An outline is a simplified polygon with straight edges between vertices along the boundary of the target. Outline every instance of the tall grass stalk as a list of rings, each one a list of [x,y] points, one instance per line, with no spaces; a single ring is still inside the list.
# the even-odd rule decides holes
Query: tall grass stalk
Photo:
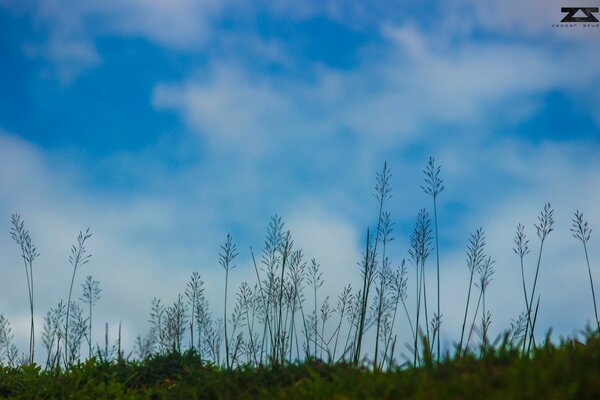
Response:
[[[494,272],[493,266],[494,262],[489,256],[484,263],[481,269],[480,283],[482,300],[482,337],[482,344],[481,350],[482,354],[485,353],[487,345],[487,336],[491,322],[491,314],[486,308],[486,290],[488,286],[492,279]]]
[[[264,359],[265,341],[267,338],[267,328],[269,331],[269,337],[272,337],[272,333],[270,327],[268,311],[268,305],[265,293],[263,289],[262,282],[256,261],[254,253],[251,247],[251,255],[255,271],[257,278],[259,290],[259,296],[262,303],[262,308],[264,315],[264,329],[262,337],[259,360],[260,358],[260,364],[264,364]]]
[[[70,359],[69,354],[73,352],[70,348],[70,344],[68,340],[69,336],[69,322],[71,306],[72,306],[71,301],[73,286],[78,267],[81,267],[89,262],[92,254],[88,254],[85,245],[86,241],[92,236],[88,227],[85,232],[80,231],[77,238],[77,244],[71,246],[71,254],[69,258],[69,262],[73,268],[73,271],[70,284],[67,305],[65,327],[65,338],[67,339],[65,342],[65,367]]]
[[[375,307],[376,330],[375,343],[374,365],[377,366],[377,362],[379,353],[380,334],[386,319],[389,300],[391,279],[391,270],[389,260],[386,254],[387,245],[393,240],[392,234],[393,230],[393,223],[391,222],[390,213],[385,210],[382,215],[382,220],[379,228],[380,232],[379,237],[381,245],[381,259],[380,266],[377,273],[379,284],[376,288]]]
[[[284,333],[285,335],[285,326],[283,318],[284,296],[284,290],[286,266],[292,253],[293,243],[290,230],[288,230],[285,235],[280,249],[281,261],[281,273],[279,281],[280,286],[278,291],[279,297],[277,302],[278,312],[275,337],[276,339],[274,353],[274,360],[283,364],[286,351],[285,340]]]
[[[524,339],[522,345],[522,355],[525,351],[526,339],[528,336],[529,327],[531,322],[529,309],[528,298],[526,287],[526,283],[524,269],[524,257],[530,252],[529,245],[528,247],[529,242],[524,231],[524,226],[518,223],[516,234],[514,241],[516,246],[513,250],[519,257],[520,261],[521,277],[527,320],[524,333]]]
[[[23,260],[25,268],[28,291],[28,295],[30,310],[30,327],[29,350],[29,356],[28,361],[31,365],[34,359],[35,347],[34,307],[34,293],[33,268],[33,262],[39,255],[35,246],[32,241],[29,233],[27,229],[25,229],[24,222],[20,217],[19,214],[13,214],[12,219],[11,238],[19,245],[21,252],[21,256]]]
[[[393,354],[395,346],[395,337],[392,341],[392,334],[394,330],[398,307],[401,301],[404,306],[411,331],[413,331],[412,323],[405,304],[408,277],[404,258],[398,268],[393,274],[391,278],[391,288],[392,286],[391,302],[393,306],[392,316],[388,335],[385,338],[384,358],[380,365],[380,369],[382,369],[387,357],[388,365],[393,358]]]
[[[306,277],[306,262],[303,261],[303,254],[302,250],[297,250],[293,252],[288,273],[288,277],[290,284],[291,298],[290,335],[291,338],[289,348],[289,359],[292,360],[292,355],[294,340],[296,345],[296,353],[299,358],[300,352],[300,348],[298,338],[298,330],[296,327],[296,314],[302,306],[303,298],[302,294],[303,284]]]
[[[185,295],[188,301],[189,307],[191,309],[190,328],[190,348],[194,351],[194,322],[197,310],[197,308],[204,291],[204,282],[202,281],[198,272],[193,272],[187,285],[185,291]]]
[[[237,267],[233,263],[234,258],[238,255],[236,247],[230,234],[227,234],[226,240],[224,245],[221,245],[221,250],[218,262],[225,272],[225,281],[224,304],[224,326],[226,354],[226,365],[229,370],[231,367],[230,363],[229,342],[227,328],[227,305],[228,281],[229,271]]]
[[[320,270],[320,266],[313,257],[309,268],[308,279],[308,283],[312,286],[313,292],[313,302],[314,308],[313,312],[314,318],[312,329],[313,330],[312,337],[314,348],[313,356],[316,358],[318,349],[317,350],[318,344],[318,323],[317,312],[318,302],[317,293],[318,289],[322,286],[324,282]]]
[[[342,292],[338,297],[338,302],[337,309],[339,316],[339,320],[338,325],[334,333],[335,337],[333,352],[331,359],[335,360],[338,344],[339,337],[341,330],[342,324],[346,313],[352,301],[352,290],[351,285],[347,285]]]
[[[262,257],[261,261],[266,275],[263,286],[266,303],[266,307],[264,311],[265,319],[265,324],[263,332],[263,349],[265,357],[272,356],[277,344],[277,303],[278,299],[277,272],[280,267],[281,257],[281,249],[283,245],[283,227],[284,225],[279,216],[275,215],[269,222],[267,230],[267,237],[262,252]],[[269,333],[267,342],[267,337],[266,333]]]
[[[529,352],[532,345],[535,347],[535,339],[534,335],[535,325],[535,320],[531,322],[531,313],[533,302],[535,295],[542,256],[543,249],[545,241],[550,233],[553,231],[554,219],[554,211],[552,208],[550,203],[545,204],[543,209],[538,217],[538,224],[533,224],[537,231],[537,235],[540,241],[540,245],[535,275],[532,290],[530,296],[527,312],[528,312],[528,320],[530,324],[529,342],[527,351]]]
[[[62,299],[56,307],[50,309],[46,315],[44,322],[42,341],[47,351],[46,368],[54,368],[58,366],[58,357],[60,354],[60,340],[62,336],[63,322],[65,312],[65,308]],[[57,351],[53,352],[56,344]]]
[[[361,266],[361,272],[363,280],[363,285],[359,323],[357,327],[356,342],[356,348],[354,356],[354,362],[358,364],[362,347],[362,340],[364,335],[366,315],[368,307],[369,297],[371,286],[373,282],[376,269],[377,246],[384,232],[383,226],[384,222],[384,209],[385,203],[392,197],[390,180],[391,178],[391,172],[387,165],[385,161],[381,172],[377,173],[374,197],[375,197],[378,203],[378,211],[376,235],[374,242],[371,240],[369,230],[367,230],[367,244],[364,259]],[[378,336],[375,341],[379,341]]]
[[[82,285],[83,289],[83,295],[81,299],[84,303],[87,303],[89,312],[88,317],[88,332],[87,336],[88,346],[88,352],[90,358],[92,354],[92,309],[95,304],[100,298],[101,288],[100,290],[99,281],[93,280],[92,276],[87,276],[85,281]]]
[[[437,320],[441,322],[440,297],[440,264],[439,251],[438,228],[437,205],[437,197],[445,188],[443,184],[443,180],[440,177],[441,166],[436,166],[434,158],[430,157],[424,171],[425,177],[425,185],[421,186],[422,189],[433,198],[434,214],[435,245],[436,255],[437,289]],[[440,335],[438,331],[437,340],[437,360],[439,363],[440,355]]]
[[[583,220],[583,213],[577,210],[572,221],[573,225],[571,229],[575,238],[581,241],[583,246],[587,265],[593,302],[594,310],[598,333],[600,334],[600,321],[598,315],[597,306],[594,287],[590,265],[587,244],[590,238],[592,229],[588,227],[588,222]]]
[[[373,281],[375,269],[375,252],[374,245],[372,245],[372,238],[369,229],[367,229],[366,247],[361,265],[361,271],[363,286],[361,292],[360,308],[358,311],[358,322],[356,326],[355,343],[352,359],[354,364],[358,364],[360,357],[367,310],[367,304],[369,296],[369,292]]]
[[[475,233],[472,233],[469,239],[467,247],[467,266],[470,274],[465,310],[461,332],[461,336],[458,348],[458,353],[461,353],[470,301],[474,274],[480,270],[485,257],[484,251],[485,243],[485,233],[482,228],[478,228]]]
[[[415,326],[413,363],[416,368],[417,363],[418,347],[420,328],[420,319],[422,299],[426,297],[425,289],[426,283],[424,277],[426,260],[431,253],[431,243],[432,239],[431,234],[431,221],[428,213],[425,209],[421,209],[417,217],[414,229],[410,237],[410,241],[409,258],[416,268],[416,317]],[[427,327],[427,343],[429,343],[428,320],[426,315],[425,323]]]
[[[487,280],[486,276],[490,266],[492,262],[491,257],[488,256],[486,260],[483,262],[482,266],[479,270],[479,283],[474,285],[480,289],[476,307],[471,324],[470,323],[469,334],[464,349],[464,353],[468,350],[469,346],[472,336],[473,332],[477,329],[476,326],[477,317],[479,314],[479,309],[480,309],[485,292],[485,286],[484,284]],[[482,318],[484,317],[482,314]],[[482,337],[483,340],[483,334]]]

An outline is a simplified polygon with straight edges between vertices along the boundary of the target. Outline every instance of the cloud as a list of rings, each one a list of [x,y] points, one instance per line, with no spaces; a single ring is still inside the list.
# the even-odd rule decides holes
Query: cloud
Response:
[[[219,15],[222,8],[221,2],[209,0],[194,1],[184,0],[154,1],[133,0],[119,1],[108,1],[86,0],[75,3],[63,0],[54,0],[42,2],[33,1],[25,2],[6,1],[3,5],[15,14],[29,17],[36,31],[42,30],[45,34],[41,40],[27,41],[24,45],[27,54],[47,60],[55,67],[61,80],[68,82],[87,69],[100,63],[101,59],[96,47],[97,38],[114,35],[146,39],[160,46],[179,51],[189,51],[196,52],[204,47],[208,40],[213,40],[212,33],[213,17]]]
[[[598,57],[590,53],[580,54],[587,46],[569,48],[565,57],[558,57],[554,46],[447,38],[440,31],[425,32],[415,24],[401,25],[383,24],[381,30],[383,40],[374,50],[370,44],[356,53],[364,53],[357,66],[344,71],[318,64],[311,64],[304,73],[311,79],[294,79],[294,75],[268,75],[250,61],[229,58],[217,59],[181,82],[166,82],[156,85],[153,94],[153,104],[157,109],[177,112],[192,130],[211,141],[224,142],[231,146],[239,146],[249,153],[260,154],[268,149],[297,145],[300,137],[323,138],[348,130],[358,136],[365,147],[382,148],[431,140],[439,128],[452,127],[452,140],[483,135],[505,126],[515,126],[532,117],[542,109],[546,94],[558,91],[581,99],[585,106],[594,109],[594,92],[588,83],[600,80],[600,74],[591,66],[600,64]],[[583,67],[577,68],[578,74],[568,73],[583,56]]]
[[[281,127],[286,123],[285,118],[291,106],[289,100],[281,93],[261,82],[252,82],[242,75],[241,71],[229,66],[215,68],[215,73],[209,72],[209,79],[202,73],[199,79],[191,79],[182,84],[161,84],[156,87],[153,94],[153,105],[159,109],[174,110],[181,113],[183,117],[190,126],[215,142],[238,143],[246,147],[246,151],[252,152],[254,146],[260,147],[266,145],[266,136],[274,123]]]
[[[221,2],[213,0],[192,1],[188,0],[162,0],[149,2],[142,0],[130,0],[117,2],[89,1],[83,8],[83,14],[92,17],[99,15],[103,20],[103,25],[97,29],[101,31],[129,36],[146,38],[158,44],[180,50],[196,50],[203,47],[207,40],[211,37],[212,17],[219,15],[223,7]]]

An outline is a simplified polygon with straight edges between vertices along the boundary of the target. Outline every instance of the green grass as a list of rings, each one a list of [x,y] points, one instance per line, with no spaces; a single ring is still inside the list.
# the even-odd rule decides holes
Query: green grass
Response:
[[[243,367],[231,370],[202,362],[193,351],[153,356],[142,362],[131,361],[105,362],[93,358],[64,370],[44,370],[36,365],[24,365],[16,368],[4,367],[0,368],[0,397],[32,399],[41,398],[111,398],[156,399],[168,398],[227,399],[267,398],[280,399],[333,398],[389,399],[466,399],[591,399],[600,397],[600,341],[597,334],[588,333],[582,342],[566,339],[554,345],[549,341],[539,347],[528,356],[523,357],[518,346],[499,345],[489,348],[484,356],[468,354],[460,357],[444,357],[439,364],[430,356],[421,368],[392,368],[386,371],[374,370],[367,365],[360,367],[349,364],[328,365],[319,361],[307,361],[282,367]]]

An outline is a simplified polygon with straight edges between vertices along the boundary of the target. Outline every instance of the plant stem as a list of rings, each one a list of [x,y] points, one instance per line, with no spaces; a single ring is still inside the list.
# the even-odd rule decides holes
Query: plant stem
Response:
[[[545,239],[546,238],[542,237],[539,250],[535,276],[534,281],[533,287],[527,311],[528,313],[528,323],[531,327],[530,334],[528,349],[528,353],[531,347],[532,341],[535,349],[534,326],[535,325],[531,323],[531,311],[537,283],[538,275],[541,263],[542,252]]]
[[[527,338],[528,330],[530,322],[529,318],[530,314],[529,311],[528,298],[526,290],[526,285],[524,273],[524,265],[523,256],[521,253],[520,258],[520,265],[521,269],[522,279],[523,290],[526,308],[526,310],[528,314],[528,320],[526,325],[524,337]],[[522,354],[524,354],[525,350],[526,340],[524,340],[523,343],[522,350]]]
[[[586,242],[584,241],[583,240],[584,251],[585,253],[588,270],[591,288],[593,301],[595,316],[597,324],[597,329],[599,334],[600,332],[600,323],[598,315],[597,306],[594,287],[593,283],[592,276],[589,259]]]
[[[437,209],[437,196],[433,196],[434,206],[434,215],[435,237],[436,256],[437,278],[437,315],[441,322],[440,305],[440,273],[439,250],[438,232]],[[440,328],[438,325],[437,346],[437,360],[439,364],[440,358],[440,339],[441,335]]]
[[[226,363],[227,369],[230,369],[229,358],[229,343],[227,331],[227,300],[228,280],[228,276],[229,268],[225,268],[226,276],[225,283],[224,306],[224,332],[225,336],[226,358]]]
[[[462,346],[463,342],[466,323],[470,301],[471,292],[472,288],[472,284],[474,273],[475,268],[473,267],[471,270],[469,284],[467,300],[463,322],[461,333],[461,338],[459,344],[458,350],[460,355],[462,350]]]

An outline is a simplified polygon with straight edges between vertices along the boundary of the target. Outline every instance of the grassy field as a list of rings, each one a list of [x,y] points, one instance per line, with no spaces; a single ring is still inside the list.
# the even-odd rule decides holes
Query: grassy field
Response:
[[[519,348],[499,344],[495,348],[489,347],[485,355],[475,357],[470,354],[444,359],[438,364],[432,358],[426,359],[421,367],[391,368],[385,371],[373,370],[372,365],[358,367],[352,364],[330,365],[317,361],[268,368],[244,366],[232,370],[201,362],[197,354],[190,352],[155,355],[141,362],[127,361],[103,362],[93,358],[64,370],[44,370],[34,365],[24,365],[16,368],[4,367],[0,373],[0,396],[25,399],[60,398],[84,399],[88,398],[177,399],[235,399],[258,398],[289,399],[323,398],[400,399],[587,399],[600,398],[600,342],[596,334],[590,334],[581,342],[569,340],[554,345],[549,342],[539,347],[527,357],[522,357]]]

